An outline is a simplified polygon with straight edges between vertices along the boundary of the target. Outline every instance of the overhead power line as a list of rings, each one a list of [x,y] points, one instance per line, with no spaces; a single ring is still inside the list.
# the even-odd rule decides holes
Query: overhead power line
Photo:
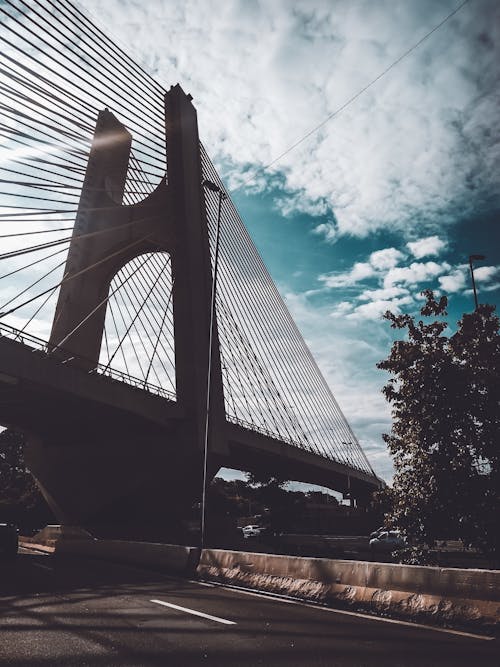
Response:
[[[234,189],[233,193],[238,191],[253,181],[259,173],[262,173],[281,160],[288,154],[300,145],[324,126],[332,119],[337,116],[373,86],[388,73],[415,50],[425,41],[445,24],[467,4],[470,0],[465,0],[459,5],[419,40],[396,59],[367,84],[353,95],[340,106],[332,112],[322,121],[317,125],[312,128],[285,150],[274,158],[267,164],[257,169],[257,172]]]

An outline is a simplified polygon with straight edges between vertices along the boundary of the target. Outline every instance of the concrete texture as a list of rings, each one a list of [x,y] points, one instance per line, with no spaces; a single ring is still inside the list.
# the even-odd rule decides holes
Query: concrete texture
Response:
[[[413,620],[432,621],[454,625],[472,625],[500,629],[500,570],[457,569],[370,562],[298,557],[211,549],[203,549],[178,545],[114,540],[97,540],[79,529],[49,526],[31,539],[31,548],[47,547],[55,550],[57,556],[72,556],[87,557],[148,567],[186,576],[197,574],[200,578],[293,596],[301,599],[385,613]]]
[[[148,567],[180,575],[192,575],[200,559],[200,549],[196,547],[146,542],[139,542],[119,540],[101,540],[95,538],[85,530],[78,527],[55,525],[49,525],[31,538],[20,537],[20,546],[28,550],[41,551],[54,554],[59,557],[72,556],[94,558],[119,563],[126,563]]]
[[[283,556],[207,549],[203,550],[197,572],[203,578],[326,603],[340,603],[346,606],[369,609],[378,613],[389,613],[406,618],[457,624],[470,624],[500,628],[500,570],[465,570],[446,568]]]
[[[111,540],[81,539],[59,540],[55,547],[55,556],[73,556],[95,558],[108,561],[125,563],[149,567],[167,572],[172,574],[187,575],[194,573],[199,557],[199,548],[193,547],[164,544]]]

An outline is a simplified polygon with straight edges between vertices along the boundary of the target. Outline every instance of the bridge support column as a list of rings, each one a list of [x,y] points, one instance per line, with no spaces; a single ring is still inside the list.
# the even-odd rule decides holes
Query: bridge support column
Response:
[[[165,96],[168,173],[169,192],[171,196],[173,224],[175,231],[175,245],[172,255],[172,272],[174,279],[174,321],[177,397],[178,403],[185,411],[186,419],[193,427],[192,437],[199,448],[203,449],[206,411],[206,402],[211,304],[212,271],[209,236],[205,210],[197,119],[196,111],[191,101],[191,96],[184,93],[180,86],[176,84]],[[216,318],[213,325],[210,401],[210,452],[215,453],[226,453],[224,400],[217,325]]]
[[[87,372],[98,364],[111,279],[133,257],[148,252],[168,252],[171,256],[177,411],[163,430],[144,422],[142,427],[128,428],[126,415],[106,413],[106,423],[99,419],[99,407],[83,401],[80,410],[86,409],[88,425],[73,405],[76,418],[73,426],[53,421],[28,439],[26,454],[28,464],[60,522],[80,526],[105,534],[136,536],[142,531],[149,539],[179,532],[180,517],[186,517],[201,494],[206,403],[212,272],[209,237],[206,219],[196,112],[190,98],[176,85],[166,94],[165,105],[168,174],[148,198],[130,207],[122,204],[132,139],[130,132],[106,109],[99,114],[65,270],[66,278],[61,287],[49,344],[54,363],[63,358],[72,369]],[[219,459],[226,452],[224,400],[216,321],[212,342],[212,359],[209,450],[213,457],[208,469],[217,472]]]

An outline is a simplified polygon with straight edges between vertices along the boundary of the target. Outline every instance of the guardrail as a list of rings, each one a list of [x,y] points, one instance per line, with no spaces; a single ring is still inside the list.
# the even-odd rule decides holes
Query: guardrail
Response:
[[[58,355],[52,355],[48,342],[31,334],[5,324],[0,324],[0,337],[6,337],[22,344],[30,349],[41,353],[62,365],[68,364],[77,359],[84,361],[89,361],[84,358],[64,350],[63,348],[58,348]],[[160,396],[169,400],[175,401],[176,397],[175,393],[153,384],[147,383],[140,379],[108,366],[98,363],[86,373],[105,376],[133,387],[152,394]],[[65,357],[61,356],[61,353],[69,355]]]
[[[243,420],[235,416],[226,413],[226,417],[227,421],[235,424],[249,430],[254,431],[266,436],[295,447],[299,449],[315,454],[319,453],[306,441],[294,440],[288,437],[271,431],[263,427]],[[325,458],[335,463],[344,463],[334,457],[332,454],[323,452],[321,455]],[[358,470],[366,473],[368,471],[354,462],[349,464],[349,466]]]

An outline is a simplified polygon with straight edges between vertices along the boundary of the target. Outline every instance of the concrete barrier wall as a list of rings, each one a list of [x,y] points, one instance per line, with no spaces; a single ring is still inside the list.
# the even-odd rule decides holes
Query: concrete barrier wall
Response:
[[[73,556],[88,557],[149,567],[180,575],[193,575],[200,558],[200,549],[188,546],[120,540],[104,540],[93,538],[89,532],[79,527],[56,525],[48,525],[31,539],[21,538],[20,543],[23,547],[51,552],[58,556]]]
[[[200,577],[326,603],[333,602],[350,607],[369,609],[378,612],[387,612],[411,619],[435,619],[444,622],[500,627],[500,570],[469,570],[341,560],[284,556],[208,549],[203,550],[197,572]]]
[[[110,540],[97,540],[81,532],[71,530],[59,531],[51,527],[44,536],[47,542],[54,544],[56,556],[75,556],[96,558],[154,568],[177,575],[191,576],[195,573],[202,578],[296,597],[301,599],[369,610],[378,613],[384,612],[411,620],[437,621],[442,623],[475,625],[500,629],[500,570],[488,570],[462,569],[287,556],[211,549],[205,549],[176,545]],[[33,538],[35,542],[42,542],[39,534]]]
[[[189,575],[193,574],[199,560],[200,548],[165,544],[112,540],[76,539],[60,540],[55,544],[55,556],[73,556],[88,557],[149,567],[174,574]]]
[[[84,529],[76,526],[67,526],[56,524],[46,526],[29,540],[31,542],[44,545],[54,545],[58,540],[79,539],[93,539],[90,533]]]

